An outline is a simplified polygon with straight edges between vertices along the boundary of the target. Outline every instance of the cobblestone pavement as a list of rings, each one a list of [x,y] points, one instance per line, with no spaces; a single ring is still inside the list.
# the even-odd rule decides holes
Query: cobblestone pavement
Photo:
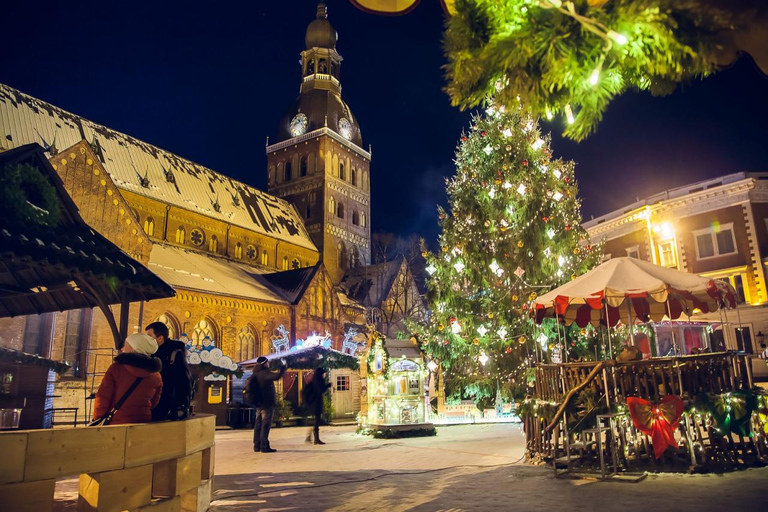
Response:
[[[327,445],[317,446],[304,443],[307,428],[274,429],[270,437],[272,445],[278,452],[271,454],[253,453],[251,431],[220,431],[216,437],[216,490],[213,510],[219,512],[261,510],[401,511],[406,510],[430,511],[493,510],[643,511],[690,510],[702,511],[747,510],[764,510],[768,468],[753,469],[721,475],[651,475],[640,483],[609,482],[575,479],[553,479],[551,468],[521,463],[524,448],[524,438],[519,425],[495,424],[439,427],[437,437],[390,440],[377,440],[355,434],[354,427],[326,427],[320,433]]]

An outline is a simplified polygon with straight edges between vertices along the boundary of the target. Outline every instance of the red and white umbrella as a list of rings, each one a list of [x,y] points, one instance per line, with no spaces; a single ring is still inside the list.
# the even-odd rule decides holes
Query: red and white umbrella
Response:
[[[634,322],[661,321],[665,315],[672,321],[685,314],[690,317],[696,308],[705,314],[723,307],[730,309],[737,307],[735,290],[726,282],[655,265],[635,258],[623,257],[612,259],[570,282],[534,299],[537,324],[547,317],[563,318],[567,326],[574,322],[579,326],[607,324],[614,327],[620,320]]]

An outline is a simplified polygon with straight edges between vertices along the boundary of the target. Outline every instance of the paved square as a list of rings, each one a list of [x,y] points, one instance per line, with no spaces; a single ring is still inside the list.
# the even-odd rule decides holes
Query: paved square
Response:
[[[524,440],[520,425],[495,424],[439,427],[437,437],[389,440],[379,440],[355,434],[355,427],[326,427],[320,432],[326,446],[305,445],[306,427],[273,429],[270,444],[279,451],[272,454],[253,453],[251,431],[220,431],[216,437],[216,491],[213,511],[275,510],[390,511],[415,510],[568,510],[675,511],[683,510],[714,511],[742,508],[763,509],[768,481],[768,468],[753,469],[722,475],[652,475],[638,484],[553,478],[551,468],[522,463]]]

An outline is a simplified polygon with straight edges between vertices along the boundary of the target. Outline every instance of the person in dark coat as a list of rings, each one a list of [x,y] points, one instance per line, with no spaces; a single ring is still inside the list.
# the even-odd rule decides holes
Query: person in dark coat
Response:
[[[256,407],[253,442],[254,446],[254,452],[271,453],[277,451],[270,446],[268,438],[273,418],[276,401],[274,382],[283,376],[288,368],[283,364],[278,370],[270,370],[269,361],[265,356],[257,358],[252,377],[252,383],[259,387],[258,392],[253,394],[257,397],[255,405]]]
[[[151,357],[157,348],[157,343],[150,337],[145,334],[138,333],[128,336],[122,349],[106,372],[95,396],[93,419],[97,419],[107,414],[131,387],[138,377],[142,379],[116,412],[108,424],[146,423],[152,420],[152,408],[159,402],[163,385],[160,373],[162,365],[159,359]]]
[[[152,421],[181,420],[188,418],[192,391],[192,378],[186,360],[186,348],[183,342],[169,339],[169,329],[163,322],[153,322],[146,327],[145,333],[157,341],[158,348],[154,356],[161,360],[162,366],[161,376],[163,383],[163,391],[158,404],[152,411]]]
[[[307,444],[312,442],[312,437],[314,433],[314,444],[321,445],[325,444],[319,437],[319,429],[322,418],[324,403],[324,396],[326,392],[331,386],[325,379],[326,373],[326,369],[321,367],[316,369],[308,377],[306,385],[303,392],[303,397],[307,405],[314,415],[314,426],[309,432],[306,439]]]

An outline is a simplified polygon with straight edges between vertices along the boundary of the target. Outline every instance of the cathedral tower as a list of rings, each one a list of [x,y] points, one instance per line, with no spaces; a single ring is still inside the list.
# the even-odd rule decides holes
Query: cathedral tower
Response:
[[[371,263],[370,234],[370,153],[364,150],[360,128],[350,109],[341,97],[340,69],[342,58],[336,49],[337,33],[328,20],[326,6],[322,2],[318,5],[316,19],[309,24],[305,38],[306,49],[301,53],[302,78],[299,96],[285,114],[278,129],[277,142],[266,147],[268,165],[268,192],[290,201],[304,218],[307,229],[318,249],[334,283],[339,284],[347,269]]]

